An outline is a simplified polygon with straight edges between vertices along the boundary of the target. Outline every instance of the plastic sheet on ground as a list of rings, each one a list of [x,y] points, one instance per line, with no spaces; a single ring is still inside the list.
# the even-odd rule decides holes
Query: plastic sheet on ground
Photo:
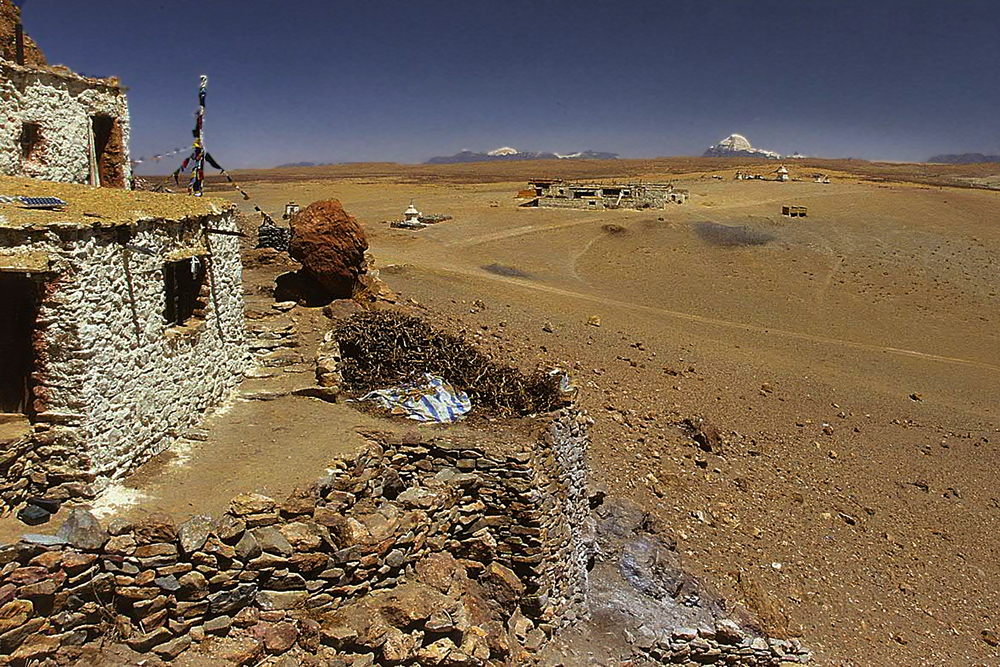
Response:
[[[457,391],[441,377],[425,373],[423,379],[413,383],[393,388],[373,391],[358,399],[360,401],[372,401],[389,410],[390,414],[399,415],[422,422],[451,423],[457,420],[471,410],[471,401],[466,393]]]
[[[560,400],[565,404],[571,403],[575,399],[577,392],[577,388],[568,373],[559,368],[553,368],[547,373],[552,377],[559,377],[558,391],[559,391]]]

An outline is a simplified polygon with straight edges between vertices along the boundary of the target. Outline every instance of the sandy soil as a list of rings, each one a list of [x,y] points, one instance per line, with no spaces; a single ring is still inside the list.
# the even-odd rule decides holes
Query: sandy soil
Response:
[[[408,179],[402,167],[398,173],[373,177],[269,182],[258,174],[252,192],[268,210],[280,211],[286,201],[336,197],[365,225],[387,284],[528,366],[542,362],[572,367],[584,391],[582,401],[597,418],[591,455],[594,477],[614,493],[633,497],[672,527],[690,566],[710,579],[727,597],[740,601],[736,573],[759,582],[778,599],[822,664],[994,664],[1000,654],[980,637],[983,630],[997,628],[1000,579],[994,556],[1000,501],[991,461],[997,456],[1000,355],[998,272],[1000,268],[1000,220],[995,192],[836,178],[832,184],[717,181],[693,172],[677,179],[693,193],[689,203],[658,212],[519,210],[513,197],[521,181],[447,184],[430,178]],[[699,452],[676,424],[692,414],[706,417],[728,434],[723,456]],[[418,232],[392,230],[379,221],[398,217],[411,198],[423,212],[450,214],[455,219]],[[779,215],[783,203],[809,206],[809,217],[793,220]],[[761,245],[724,245],[734,239],[770,239]],[[601,316],[601,327],[587,326],[590,315]]]
[[[913,183],[936,175],[894,166],[835,172],[833,184],[789,183],[713,181],[694,160],[672,175],[662,163],[638,170],[646,179],[670,179],[691,190],[690,202],[658,212],[518,209],[512,195],[547,164],[409,168],[389,166],[260,172],[245,175],[247,189],[268,212],[282,212],[285,202],[335,198],[366,227],[383,278],[400,298],[522,365],[549,364],[571,369],[582,391],[580,400],[596,419],[590,456],[594,481],[643,505],[671,529],[688,566],[731,599],[753,607],[760,602],[741,597],[737,576],[760,583],[776,600],[822,665],[997,664],[1000,652],[982,639],[982,631],[1000,628],[1000,569],[995,565],[1000,512],[997,472],[1000,368],[1000,193]],[[277,495],[320,474],[328,458],[361,442],[372,417],[348,408],[292,397],[236,404],[206,424],[209,439],[161,457],[124,484],[149,496],[130,511],[215,512],[238,490],[259,490]],[[727,436],[722,453],[701,452],[679,426],[682,419],[702,415]],[[393,230],[380,221],[399,218],[411,198],[424,213],[449,214],[454,219],[420,231]],[[312,345],[327,324],[317,310],[295,309],[299,328]],[[249,295],[259,295],[270,279],[266,270],[247,271]],[[779,215],[781,203],[809,206],[809,217],[793,220]],[[279,380],[255,381],[244,392],[297,383],[290,375]],[[622,177],[623,165],[612,163],[604,175]],[[584,170],[589,178],[602,175],[600,165],[588,165]],[[893,176],[912,182],[873,182]]]

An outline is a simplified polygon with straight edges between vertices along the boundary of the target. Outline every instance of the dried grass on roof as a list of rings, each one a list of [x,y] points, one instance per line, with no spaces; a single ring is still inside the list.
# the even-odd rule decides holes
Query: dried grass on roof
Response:
[[[45,227],[61,225],[83,227],[101,227],[132,224],[147,219],[182,220],[186,218],[199,218],[230,209],[234,205],[226,200],[204,197],[200,198],[184,194],[165,194],[109,188],[99,188],[87,185],[50,182],[37,179],[12,177],[0,177],[0,195],[6,196],[57,197],[67,202],[65,209],[57,211],[24,209],[17,203],[0,204],[0,227],[12,228]]]

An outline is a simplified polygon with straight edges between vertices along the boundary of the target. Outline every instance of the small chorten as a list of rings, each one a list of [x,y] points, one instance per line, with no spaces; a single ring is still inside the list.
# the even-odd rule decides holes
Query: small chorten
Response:
[[[419,223],[420,213],[414,206],[411,199],[409,206],[404,213],[404,222]]]

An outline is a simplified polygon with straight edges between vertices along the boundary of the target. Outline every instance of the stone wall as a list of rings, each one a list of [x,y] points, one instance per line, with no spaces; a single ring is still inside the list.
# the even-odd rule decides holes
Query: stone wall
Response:
[[[0,652],[15,664],[57,653],[70,660],[85,646],[113,630],[134,649],[173,658],[201,637],[265,620],[290,627],[291,641],[255,644],[246,660],[291,649],[317,652],[322,641],[329,653],[360,656],[364,664],[506,664],[518,662],[522,644],[537,649],[555,629],[585,615],[586,553],[585,455],[588,417],[568,409],[555,414],[539,442],[520,443],[503,454],[409,436],[377,445],[333,466],[331,473],[312,486],[295,491],[283,504],[256,494],[238,496],[219,520],[197,515],[178,526],[157,515],[134,524],[114,520],[106,530],[86,510],[76,509],[55,536],[27,536],[19,543],[0,548]],[[438,586],[441,569],[456,571],[444,578],[461,586]]]
[[[482,550],[516,573],[527,586],[522,606],[526,616],[539,623],[541,628],[548,634],[586,614],[587,563],[590,549],[590,515],[586,494],[587,481],[586,462],[589,416],[564,409],[550,422],[542,436],[541,446],[527,448],[508,454],[490,454],[474,449],[450,447],[445,442],[389,444],[388,454],[403,463],[398,470],[405,485],[444,469],[455,469],[476,475],[483,483],[476,496],[482,505],[483,521],[470,527],[468,541],[452,543],[453,552],[464,557]]]
[[[99,115],[117,119],[123,151],[121,170],[126,188],[132,178],[128,151],[130,130],[129,113],[125,94],[117,85],[107,81],[86,78],[51,68],[36,68],[20,66],[7,61],[0,62],[0,174],[30,176],[58,182],[91,183],[92,116]],[[22,160],[20,141],[22,123],[40,124],[41,138],[37,156],[26,161]]]
[[[10,507],[29,495],[46,495],[51,498],[90,497],[108,481],[120,477],[167,447],[202,418],[206,411],[222,402],[236,387],[251,362],[246,346],[241,269],[237,237],[202,234],[203,227],[235,230],[231,211],[181,222],[153,220],[125,228],[52,227],[42,230],[0,229],[0,254],[34,253],[47,255],[52,269],[40,278],[40,293],[34,338],[33,406],[31,442],[7,442],[7,452],[0,452],[0,498]],[[207,258],[207,292],[204,318],[185,327],[169,327],[164,320],[165,293],[163,263],[179,254],[198,254]]]
[[[712,628],[678,628],[660,637],[640,637],[636,644],[637,653],[654,664],[667,665],[738,665],[750,667],[778,667],[810,662],[813,655],[796,640],[782,640],[751,635],[745,632],[733,621],[721,620]]]

